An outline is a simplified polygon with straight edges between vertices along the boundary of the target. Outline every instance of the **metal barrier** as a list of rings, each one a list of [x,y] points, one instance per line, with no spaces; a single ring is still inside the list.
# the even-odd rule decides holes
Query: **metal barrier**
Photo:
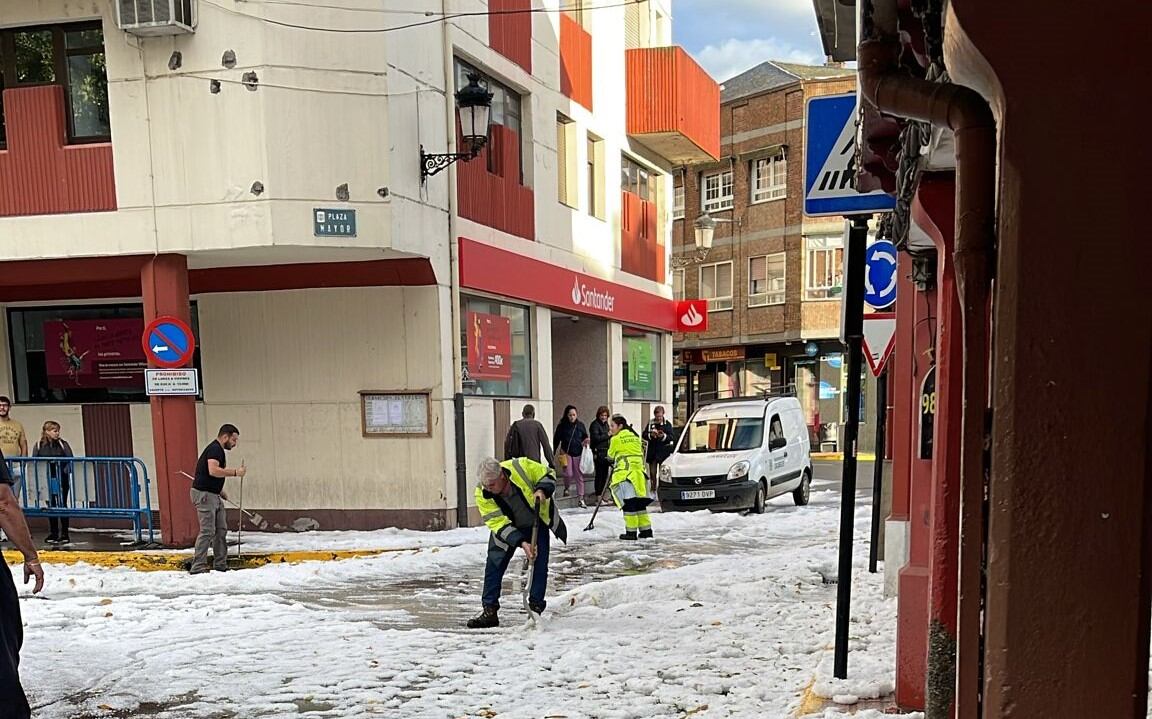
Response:
[[[150,498],[150,480],[146,466],[139,458],[129,457],[5,457],[5,461],[16,482],[15,488],[26,515],[40,517],[74,517],[128,519],[132,521],[137,542],[143,542],[143,533],[146,527],[149,543],[155,541]]]

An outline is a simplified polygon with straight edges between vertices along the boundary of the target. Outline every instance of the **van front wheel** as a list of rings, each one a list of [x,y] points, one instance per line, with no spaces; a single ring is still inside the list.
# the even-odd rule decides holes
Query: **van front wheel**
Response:
[[[764,514],[766,503],[766,488],[764,480],[761,480],[758,484],[757,490],[751,512],[755,514]]]
[[[800,484],[793,492],[793,498],[795,506],[805,506],[809,503],[811,476],[809,470],[804,470]]]

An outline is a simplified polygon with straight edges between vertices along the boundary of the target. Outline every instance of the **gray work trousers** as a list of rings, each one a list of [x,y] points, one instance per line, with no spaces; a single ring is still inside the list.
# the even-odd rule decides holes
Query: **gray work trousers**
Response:
[[[195,489],[190,489],[190,498],[197,512],[200,528],[199,534],[195,544],[195,550],[191,570],[195,572],[207,569],[208,551],[212,548],[213,558],[213,567],[218,570],[227,569],[227,525],[225,507],[220,495]]]

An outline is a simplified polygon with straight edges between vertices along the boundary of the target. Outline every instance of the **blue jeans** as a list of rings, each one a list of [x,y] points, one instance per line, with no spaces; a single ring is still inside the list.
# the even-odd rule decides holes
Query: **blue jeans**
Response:
[[[523,554],[519,546],[511,547],[506,550],[497,545],[494,537],[490,535],[486,560],[482,601],[484,607],[500,608],[499,601],[503,577],[511,561],[518,553]],[[547,585],[550,542],[549,529],[541,522],[539,526],[537,541],[537,557],[533,567],[532,585],[529,595],[529,601],[543,609],[546,604],[544,598]]]

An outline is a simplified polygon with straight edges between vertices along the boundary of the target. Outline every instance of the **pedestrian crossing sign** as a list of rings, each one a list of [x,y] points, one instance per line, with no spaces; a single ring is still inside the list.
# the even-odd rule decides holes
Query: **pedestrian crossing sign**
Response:
[[[807,102],[805,122],[805,186],[804,213],[810,216],[844,216],[893,210],[895,206],[895,198],[882,191],[860,193],[855,190],[856,163],[857,94],[844,94],[809,98]]]

